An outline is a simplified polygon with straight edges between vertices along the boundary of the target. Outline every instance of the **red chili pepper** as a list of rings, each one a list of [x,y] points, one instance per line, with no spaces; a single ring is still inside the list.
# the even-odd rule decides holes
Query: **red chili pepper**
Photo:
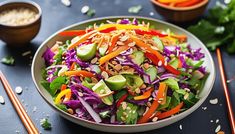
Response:
[[[128,96],[128,94],[124,94],[117,102],[116,105],[117,109],[121,104]]]
[[[156,30],[145,31],[137,29],[135,29],[135,32],[140,35],[145,35],[145,34],[157,36],[162,37],[168,36],[165,34],[163,34]]]
[[[159,60],[158,59],[155,55],[147,52],[146,51],[145,56],[153,62],[153,64],[158,65]],[[174,68],[170,65],[169,64],[165,65],[166,64],[162,63],[166,70],[167,70],[172,73],[176,75],[179,75],[180,73],[180,71]]]
[[[112,27],[102,30],[99,31],[102,33],[110,33],[112,31],[117,30],[116,27]]]
[[[203,1],[201,0],[191,0],[189,1],[184,2],[180,3],[178,3],[174,6],[177,7],[187,7],[195,5]]]

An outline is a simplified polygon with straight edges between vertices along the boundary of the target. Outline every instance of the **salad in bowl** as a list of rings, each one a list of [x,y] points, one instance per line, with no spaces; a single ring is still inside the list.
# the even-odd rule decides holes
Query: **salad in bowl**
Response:
[[[87,120],[98,123],[121,125],[141,124],[151,122],[157,122],[163,119],[177,115],[193,106],[200,99],[199,94],[203,88],[209,73],[203,65],[205,53],[201,52],[201,48],[193,49],[187,41],[187,35],[174,33],[168,29],[160,29],[152,26],[147,22],[134,19],[120,19],[116,21],[108,21],[99,25],[92,25],[83,30],[66,30],[59,33],[60,36],[73,38],[64,42],[57,41],[52,47],[48,47],[42,56],[44,58],[45,68],[42,68],[42,79],[41,84],[50,94],[53,99],[55,105],[60,109],[78,118]]]

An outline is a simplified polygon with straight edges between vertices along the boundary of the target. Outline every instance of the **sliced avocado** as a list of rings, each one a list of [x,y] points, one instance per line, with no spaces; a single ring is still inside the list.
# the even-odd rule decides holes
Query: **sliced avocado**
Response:
[[[126,84],[126,79],[121,75],[116,75],[114,76],[113,76],[105,80],[106,82],[106,83],[111,90],[119,90],[123,88]]]
[[[92,87],[92,90],[99,95],[110,93],[111,91],[108,87],[103,80],[100,80],[96,85]],[[104,97],[103,96],[102,100],[105,104],[110,105],[114,104],[113,103],[113,95],[108,95],[110,96]]]
[[[138,111],[137,113],[138,108],[139,107],[135,105],[127,102],[122,102],[120,107],[118,108],[117,113],[117,120],[121,122],[124,122],[126,124],[136,124],[138,116]]]
[[[89,45],[84,45],[77,48],[77,55],[81,60],[86,61],[91,59],[95,56],[97,48],[97,45],[95,44],[87,44]]]
[[[163,43],[162,42],[158,37],[154,36],[153,38],[152,36],[153,41],[157,44],[157,48],[161,51],[163,51],[164,47]]]
[[[98,49],[101,56],[104,56],[108,48],[108,45],[103,45],[98,48],[100,49]]]
[[[136,51],[132,54],[133,58],[133,62],[137,64],[138,65],[140,65],[144,62],[145,58],[144,53],[141,51]]]
[[[150,77],[151,82],[155,80],[157,77],[157,71],[156,67],[151,67],[149,68],[145,71],[147,75],[148,74]]]
[[[134,90],[137,88],[138,88],[144,83],[140,76],[136,75],[124,75],[124,76],[126,79],[127,83],[126,83],[129,89]]]

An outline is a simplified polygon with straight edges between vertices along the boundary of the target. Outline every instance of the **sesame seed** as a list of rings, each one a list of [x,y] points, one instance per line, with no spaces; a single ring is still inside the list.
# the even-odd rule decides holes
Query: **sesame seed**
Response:
[[[219,119],[216,119],[216,123],[220,122],[219,121]]]
[[[158,119],[158,117],[154,117],[152,120],[152,122],[156,122]]]
[[[150,16],[154,16],[154,12],[150,12],[149,14]]]
[[[78,93],[78,94],[81,98],[83,95],[83,93],[79,92]]]
[[[21,94],[23,90],[22,87],[18,86],[15,88],[15,92],[18,94]]]
[[[93,64],[95,64],[97,62],[98,58],[96,57],[92,59],[91,62]]]
[[[221,127],[222,126],[218,125],[215,130],[215,133],[218,133],[220,131]]]
[[[213,120],[210,120],[211,123],[213,123]]]
[[[202,107],[203,110],[206,110],[208,108],[206,107]]]
[[[181,130],[183,129],[181,123],[179,126],[180,131]]]
[[[5,104],[5,100],[4,100],[3,96],[0,96],[0,102],[1,104]]]

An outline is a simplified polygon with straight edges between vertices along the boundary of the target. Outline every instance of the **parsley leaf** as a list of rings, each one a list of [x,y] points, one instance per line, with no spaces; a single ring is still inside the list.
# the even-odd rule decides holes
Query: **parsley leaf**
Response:
[[[50,124],[47,118],[44,118],[40,120],[40,125],[46,130],[48,130],[52,128],[51,126],[51,122]]]
[[[1,60],[1,63],[8,65],[14,65],[15,59],[11,56],[5,56],[7,57],[3,57]]]

